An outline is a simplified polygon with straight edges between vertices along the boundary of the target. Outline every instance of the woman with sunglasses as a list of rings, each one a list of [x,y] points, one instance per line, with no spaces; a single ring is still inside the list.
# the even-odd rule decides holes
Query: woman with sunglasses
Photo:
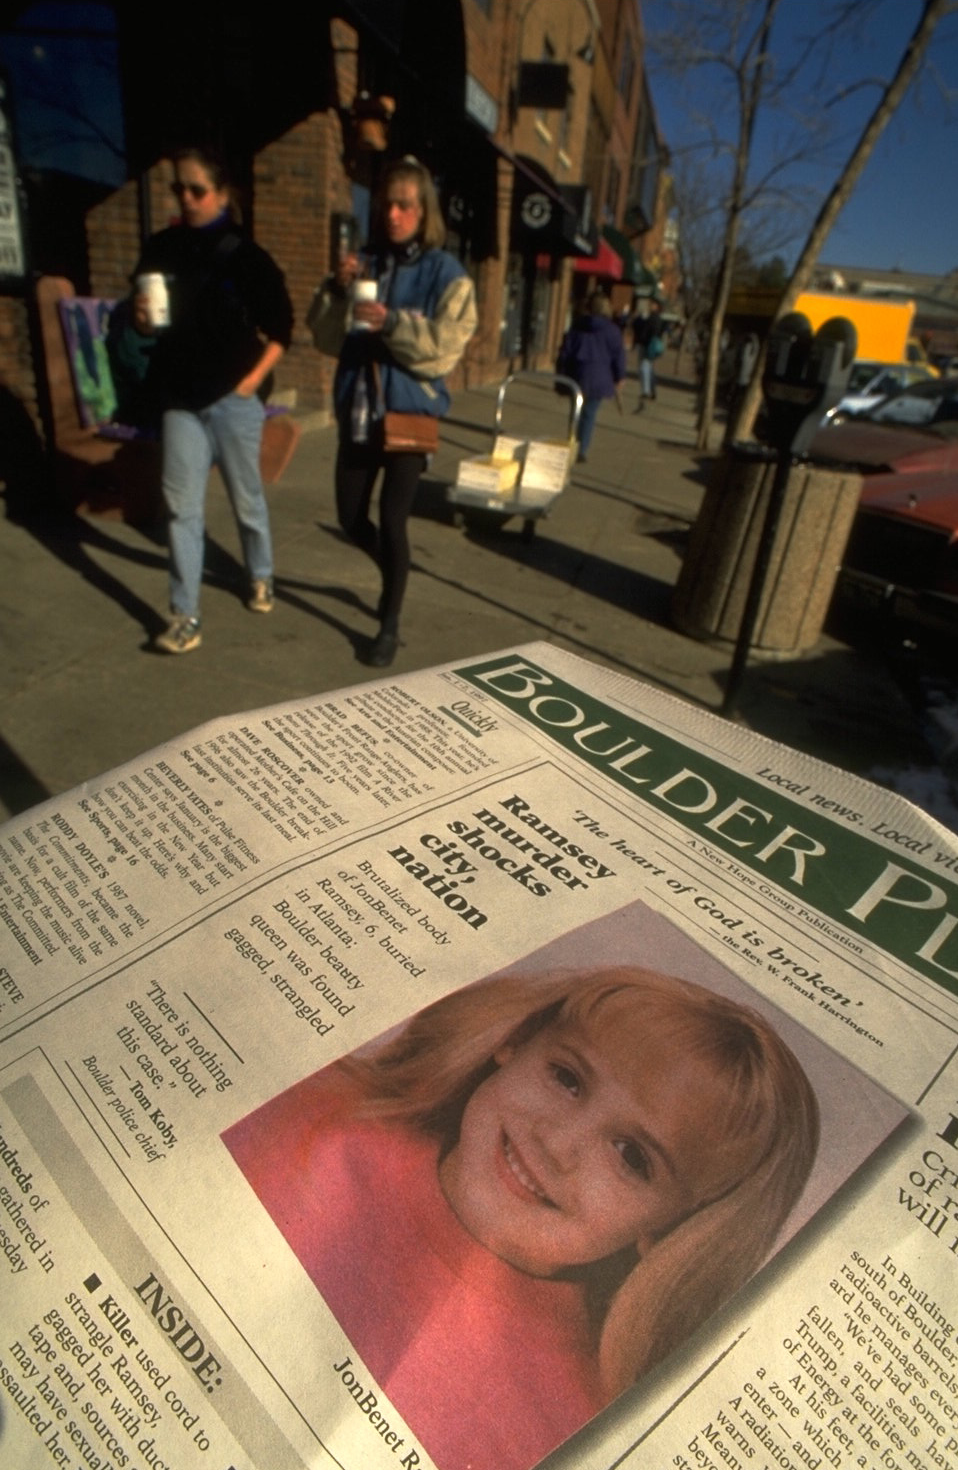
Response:
[[[203,568],[205,496],[210,467],[219,464],[238,526],[247,576],[246,605],[252,612],[267,613],[273,608],[271,532],[259,461],[267,379],[291,341],[293,314],[283,275],[267,252],[239,233],[232,210],[230,188],[224,164],[211,150],[191,146],[175,153],[173,191],[181,207],[181,221],[148,239],[133,276],[162,273],[170,294],[170,325],[158,330],[149,368],[150,390],[162,409],[163,495],[167,514],[170,557],[170,623],[155,639],[156,650],[173,654],[190,652],[201,643],[199,602]],[[134,300],[134,319],[141,324],[147,302],[140,296]]]
[[[449,393],[442,378],[456,366],[478,322],[473,285],[460,262],[443,248],[445,229],[434,184],[426,168],[414,158],[406,157],[387,165],[379,184],[373,216],[372,243],[362,256],[349,252],[318,290],[306,321],[318,350],[339,358],[333,391],[339,438],[335,475],[337,510],[341,527],[379,566],[383,585],[377,609],[380,630],[363,653],[365,662],[377,668],[391,665],[398,647],[399,620],[410,564],[407,523],[426,458],[421,451],[384,451],[384,411],[440,417],[449,409]],[[354,284],[361,277],[371,283],[376,298],[352,302]],[[369,518],[370,503],[380,470],[379,526]]]

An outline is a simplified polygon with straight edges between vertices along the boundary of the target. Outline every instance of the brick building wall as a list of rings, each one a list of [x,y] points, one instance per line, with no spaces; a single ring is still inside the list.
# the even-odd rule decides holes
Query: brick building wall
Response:
[[[316,287],[332,264],[331,214],[350,211],[350,192],[340,162],[342,147],[340,118],[332,111],[312,115],[257,155],[254,166],[256,208],[254,236],[283,269],[295,312],[294,336],[291,348],[276,372],[277,391],[295,391],[297,407],[310,410],[328,406],[334,362],[316,352],[304,321]]]
[[[501,333],[508,284],[515,281],[516,259],[509,256],[514,173],[508,154],[523,154],[541,163],[558,185],[583,179],[591,90],[600,71],[578,55],[590,34],[589,0],[507,0],[487,8],[471,0],[461,0],[467,71],[497,111],[498,121],[485,143],[465,113],[449,119],[450,128],[469,128],[496,180],[483,209],[495,209],[492,247],[468,264],[477,288],[480,326],[450,386],[501,380],[511,364],[501,354]],[[304,320],[316,286],[331,266],[331,214],[352,212],[352,184],[347,171],[351,140],[343,128],[354,98],[364,38],[341,17],[329,20],[330,82],[324,92],[321,71],[316,82],[317,108],[260,148],[251,161],[252,233],[285,272],[295,312],[294,342],[276,370],[276,392],[302,412],[328,411],[335,363],[314,351]],[[91,290],[115,296],[125,291],[141,245],[137,183],[132,179],[87,213]],[[544,119],[528,108],[517,111],[513,106],[520,58],[540,57],[547,42],[571,68],[573,90],[567,117],[553,111]],[[549,336],[537,364],[549,370],[567,317],[572,290],[572,267],[568,257],[553,262],[547,309]],[[148,181],[152,230],[163,228],[177,210],[169,189],[173,169],[167,159],[151,166]],[[624,4],[627,0],[603,0],[603,17]]]
[[[140,239],[136,182],[130,180],[87,214],[87,236],[92,294],[114,297],[124,295],[129,289],[129,277],[140,252]]]

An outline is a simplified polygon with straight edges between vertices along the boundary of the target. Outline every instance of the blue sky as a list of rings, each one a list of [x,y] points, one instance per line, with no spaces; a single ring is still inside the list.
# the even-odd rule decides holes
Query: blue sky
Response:
[[[921,72],[883,134],[848,204],[840,215],[820,258],[829,263],[944,274],[958,265],[958,15],[954,13],[939,24]],[[888,76],[894,71],[923,8],[919,0],[874,0],[868,31],[843,47],[833,60],[832,81],[848,83],[869,76]],[[692,114],[704,104],[721,116],[721,100],[712,75],[699,70],[691,93],[663,74],[652,55],[647,60],[652,93],[662,134],[673,151],[700,140],[704,133]],[[802,181],[821,198],[834,182],[879,94],[871,87],[846,105],[826,162],[800,170]],[[783,0],[780,26],[772,48],[788,55],[794,35],[806,34],[817,16],[830,9],[828,0]],[[642,11],[648,35],[670,23],[669,0],[644,0]],[[772,123],[757,139],[757,159],[767,159],[771,148]],[[790,262],[803,240],[807,222],[791,245],[780,250]],[[954,90],[950,101],[942,96],[941,86]]]
[[[30,5],[17,18],[17,33],[0,34],[0,62],[9,71],[16,129],[17,154],[24,167],[51,167],[117,187],[126,179],[121,98],[118,79],[114,13],[109,6],[94,4],[67,4],[60,2]],[[69,32],[72,27],[82,34],[49,34],[53,31]]]

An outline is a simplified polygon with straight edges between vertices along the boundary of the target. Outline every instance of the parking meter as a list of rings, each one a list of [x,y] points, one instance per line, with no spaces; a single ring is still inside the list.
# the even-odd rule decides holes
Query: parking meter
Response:
[[[763,391],[768,417],[770,442],[781,452],[802,455],[812,440],[824,413],[839,400],[845,391],[857,348],[857,331],[850,321],[841,317],[830,318],[813,334],[809,320],[803,313],[795,312],[782,317],[770,331],[763,380]]]
[[[809,319],[798,311],[782,317],[770,331],[763,377],[763,389],[769,422],[768,436],[777,453],[776,469],[768,495],[737,642],[726,685],[722,711],[728,715],[734,707],[771,564],[771,556],[795,456],[805,452],[818,429],[823,414],[838,401],[846,389],[857,347],[857,333],[853,323],[842,317],[829,318],[813,335]]]

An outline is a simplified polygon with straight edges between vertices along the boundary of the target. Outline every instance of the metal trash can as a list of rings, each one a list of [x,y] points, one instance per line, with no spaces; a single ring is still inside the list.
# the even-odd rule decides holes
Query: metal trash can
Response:
[[[786,657],[812,648],[820,636],[860,496],[862,477],[858,472],[840,472],[799,461],[791,467],[751,645],[754,652],[770,657]],[[717,463],[691,534],[689,548],[673,595],[672,620],[681,631],[702,640],[736,644],[778,459],[776,451],[760,444],[736,443],[729,447]]]

